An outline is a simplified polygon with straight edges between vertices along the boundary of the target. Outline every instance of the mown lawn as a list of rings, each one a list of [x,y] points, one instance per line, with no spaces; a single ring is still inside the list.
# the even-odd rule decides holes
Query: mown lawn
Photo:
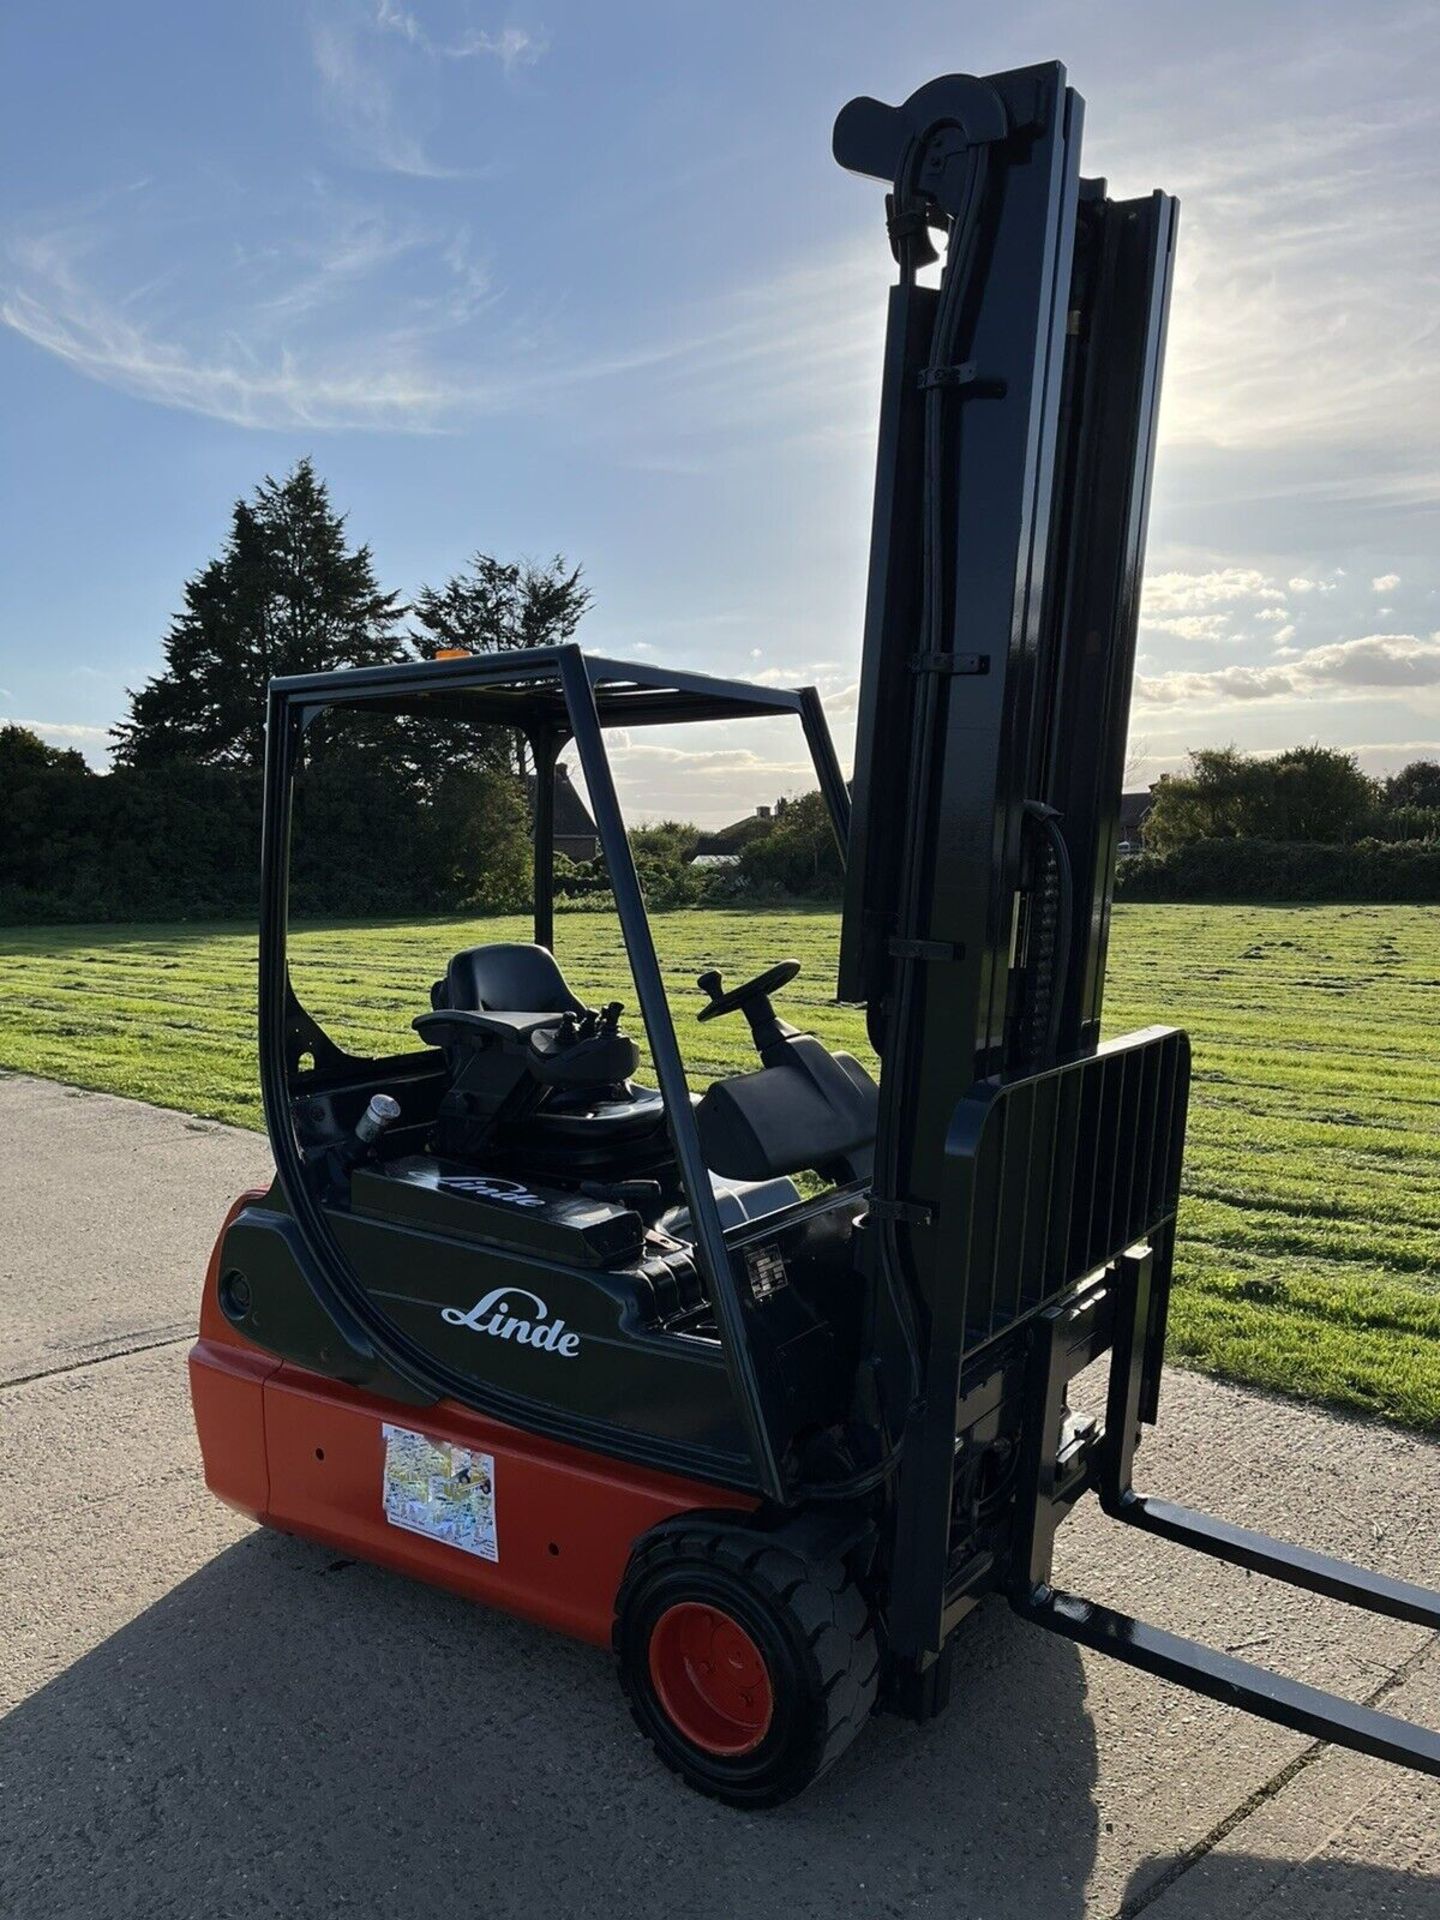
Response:
[[[1116,914],[1107,1018],[1110,1032],[1161,1020],[1188,1026],[1195,1044],[1195,1078],[1171,1355],[1224,1375],[1440,1432],[1440,913],[1430,908],[1121,907]],[[253,1063],[254,935],[233,926],[0,929],[0,1064],[256,1127],[261,1119]],[[690,1023],[696,972],[717,963],[734,979],[792,953],[806,968],[784,1000],[788,1017],[865,1055],[861,1017],[831,1004],[837,924],[833,914],[685,912],[656,916],[656,933],[694,1080],[749,1062],[744,1022]],[[293,933],[296,986],[339,1039],[370,1051],[414,1043],[407,1029],[450,951],[483,938],[527,937],[521,921],[444,921],[359,927],[307,926]],[[556,949],[583,998],[631,997],[617,928],[608,916],[569,913],[561,918]]]

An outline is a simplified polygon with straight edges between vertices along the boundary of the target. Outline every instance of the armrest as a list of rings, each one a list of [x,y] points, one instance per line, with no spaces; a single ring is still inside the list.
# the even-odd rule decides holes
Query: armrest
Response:
[[[470,1040],[475,1043],[487,1040],[524,1044],[537,1031],[559,1025],[564,1015],[558,1012],[488,1012],[460,1009],[442,1009],[419,1015],[411,1024],[427,1044],[443,1046],[449,1042]]]

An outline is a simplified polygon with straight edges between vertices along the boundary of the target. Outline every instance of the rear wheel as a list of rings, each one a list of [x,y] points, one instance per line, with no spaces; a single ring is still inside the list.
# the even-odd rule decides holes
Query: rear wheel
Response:
[[[698,1790],[737,1806],[764,1807],[790,1799],[830,1768],[860,1731],[875,1701],[879,1656],[865,1601],[840,1561],[814,1559],[781,1540],[723,1524],[699,1522],[655,1534],[638,1545],[618,1596],[614,1640],[621,1684],[636,1722],[666,1763]]]

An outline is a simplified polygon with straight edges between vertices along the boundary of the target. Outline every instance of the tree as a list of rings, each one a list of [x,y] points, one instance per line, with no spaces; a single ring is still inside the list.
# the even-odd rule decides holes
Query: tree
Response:
[[[743,878],[762,888],[794,896],[831,897],[840,891],[843,881],[843,865],[829,810],[818,790],[779,803],[771,830],[745,843],[738,857]]]
[[[0,725],[0,792],[9,792],[17,782],[38,774],[59,773],[77,776],[91,776],[91,771],[82,754],[75,750],[51,747],[30,729],[15,723]]]
[[[1145,824],[1146,844],[1158,851],[1200,840],[1243,837],[1258,808],[1259,800],[1255,769],[1257,765],[1232,746],[1192,751],[1189,773],[1162,775],[1153,788],[1153,806]]]
[[[1193,751],[1189,773],[1163,776],[1153,788],[1154,804],[1146,823],[1146,843],[1158,853],[1207,839],[1257,839],[1278,842],[1345,843],[1363,831],[1375,799],[1375,787],[1360,770],[1352,754],[1316,746],[1297,747],[1270,757],[1246,756],[1231,746]]]
[[[1262,820],[1257,823],[1257,835],[1279,841],[1342,844],[1354,839],[1363,831],[1376,799],[1376,785],[1360,770],[1354,754],[1312,745],[1293,748],[1260,763],[1269,779],[1269,802]]]
[[[419,627],[408,636],[421,658],[433,658],[441,649],[456,648],[482,653],[560,644],[572,638],[592,598],[579,565],[571,567],[559,553],[543,564],[504,561],[478,550],[467,565],[440,587],[422,586],[410,610]],[[495,763],[491,754],[463,728],[442,721],[427,730],[425,777],[437,780],[447,768],[476,761]],[[506,735],[499,745],[501,753],[522,777],[528,770],[525,742],[516,735]]]
[[[306,458],[281,482],[267,477],[249,501],[236,502],[225,550],[184,586],[184,609],[174,620],[164,646],[166,670],[131,695],[131,719],[114,730],[116,764],[141,767],[183,760],[215,765],[256,766],[262,763],[266,684],[271,676],[392,662],[406,657],[395,628],[404,611],[394,594],[380,592],[369,547],[348,548],[343,517],[333,510],[326,487]],[[313,751],[327,736],[318,736],[308,744]]]
[[[1432,760],[1417,760],[1408,764],[1385,782],[1385,802],[1392,808],[1409,807],[1440,809],[1440,762]]]
[[[700,828],[691,823],[668,819],[663,821],[630,829],[628,839],[642,887],[649,904],[659,907],[676,907],[695,904],[704,892],[704,873],[692,864],[701,836]]]
[[[422,586],[411,611],[420,628],[410,636],[422,658],[432,658],[441,648],[462,648],[474,652],[493,652],[557,644],[571,639],[591,601],[591,591],[582,584],[582,567],[570,567],[559,553],[546,563],[506,562],[476,551],[467,568],[452,576],[441,588]]]

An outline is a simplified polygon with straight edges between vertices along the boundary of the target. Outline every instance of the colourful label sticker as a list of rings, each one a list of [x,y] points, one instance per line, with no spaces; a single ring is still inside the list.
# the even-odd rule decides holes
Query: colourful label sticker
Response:
[[[498,1562],[494,1459],[486,1453],[431,1439],[422,1434],[386,1423],[383,1427],[385,1446],[383,1505],[387,1522],[402,1529],[441,1541],[462,1551]]]

